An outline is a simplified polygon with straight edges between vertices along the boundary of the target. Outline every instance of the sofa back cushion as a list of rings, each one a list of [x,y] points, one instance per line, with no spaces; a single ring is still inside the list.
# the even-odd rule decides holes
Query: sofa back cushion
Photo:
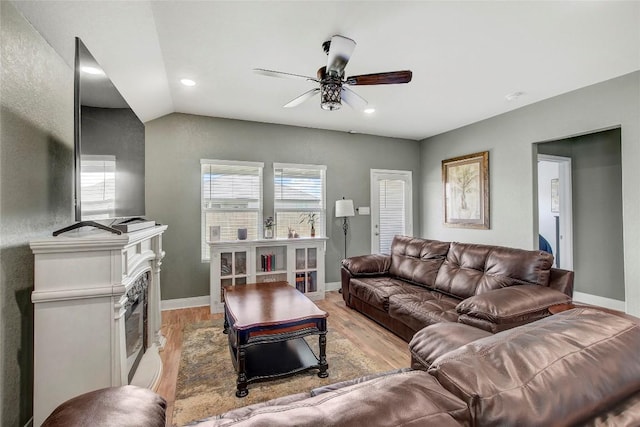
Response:
[[[467,344],[436,359],[428,370],[442,386],[468,404],[476,425],[501,425],[505,426],[528,425],[572,425],[583,422],[640,389],[640,364],[637,359],[640,348],[640,325],[622,317],[590,308],[579,308],[570,310]]]
[[[406,236],[395,236],[391,246],[391,265],[389,269],[390,274],[397,277],[429,288],[433,288],[438,271],[446,256],[449,249],[449,243]]]
[[[553,255],[543,251],[534,251],[496,246],[451,242],[446,258],[437,274],[435,281],[435,288],[444,293],[463,299],[492,290],[519,284],[533,284],[548,286],[551,266],[553,262]]]

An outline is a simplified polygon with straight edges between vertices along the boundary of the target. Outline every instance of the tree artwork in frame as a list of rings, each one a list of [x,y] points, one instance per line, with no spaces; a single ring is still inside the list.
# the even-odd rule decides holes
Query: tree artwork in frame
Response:
[[[445,226],[462,228],[489,229],[489,152],[485,151],[442,161],[442,172],[444,203],[444,222]]]

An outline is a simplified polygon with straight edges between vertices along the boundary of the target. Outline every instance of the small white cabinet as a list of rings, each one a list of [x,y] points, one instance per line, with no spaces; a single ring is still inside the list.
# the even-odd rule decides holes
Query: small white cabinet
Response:
[[[243,241],[218,241],[209,243],[211,251],[210,268],[210,305],[212,313],[219,313],[224,311],[223,304],[223,289],[227,286],[236,286],[251,283],[259,283],[285,281],[307,295],[311,299],[325,299],[324,262],[327,238],[315,237],[313,238],[278,239],[270,239]]]

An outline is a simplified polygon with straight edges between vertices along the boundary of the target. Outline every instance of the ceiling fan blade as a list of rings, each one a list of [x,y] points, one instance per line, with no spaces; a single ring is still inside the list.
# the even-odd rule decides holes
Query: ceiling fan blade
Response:
[[[350,58],[356,45],[356,41],[339,35],[334,35],[331,39],[328,55],[328,59],[326,71],[328,75],[342,78],[344,73],[344,69]]]
[[[258,68],[254,68],[253,70],[255,73],[271,77],[282,78],[290,78],[306,80],[315,82],[319,82],[319,80],[313,77],[305,76],[296,74],[277,71]]]
[[[412,72],[408,69],[403,71],[399,71],[378,73],[363,75],[351,76],[346,79],[344,83],[351,85],[369,85],[392,84],[398,84],[411,82],[412,76]]]
[[[283,106],[285,108],[291,108],[296,106],[300,104],[309,99],[315,95],[320,92],[320,88],[314,88],[293,99],[293,100]]]
[[[366,100],[352,90],[342,85],[341,97],[343,101],[356,110],[364,110],[368,104]]]

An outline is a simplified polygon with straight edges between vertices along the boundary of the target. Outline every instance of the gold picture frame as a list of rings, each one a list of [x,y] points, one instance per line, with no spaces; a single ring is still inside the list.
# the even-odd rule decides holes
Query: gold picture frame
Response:
[[[490,229],[489,204],[489,152],[485,151],[454,158],[443,160],[442,165],[443,197],[444,225],[450,227],[480,229]]]

